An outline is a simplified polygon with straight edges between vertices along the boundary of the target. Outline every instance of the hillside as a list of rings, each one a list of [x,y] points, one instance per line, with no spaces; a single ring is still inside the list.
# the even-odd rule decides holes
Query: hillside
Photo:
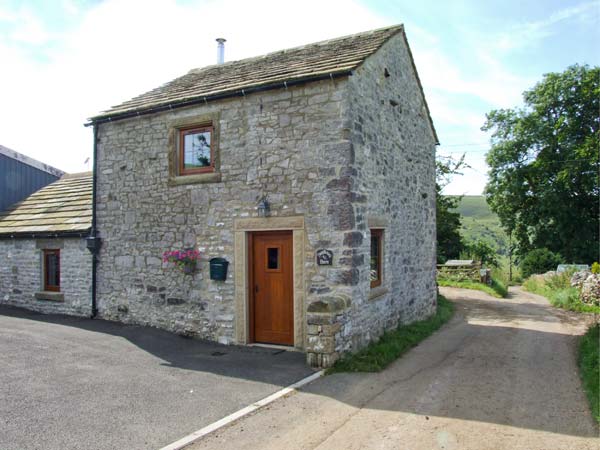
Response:
[[[505,254],[508,246],[508,238],[505,232],[502,230],[498,216],[490,210],[484,196],[464,196],[461,200],[456,210],[461,216],[461,220],[462,224],[461,233],[466,241],[473,241],[479,239],[487,241],[498,249],[500,254]]]

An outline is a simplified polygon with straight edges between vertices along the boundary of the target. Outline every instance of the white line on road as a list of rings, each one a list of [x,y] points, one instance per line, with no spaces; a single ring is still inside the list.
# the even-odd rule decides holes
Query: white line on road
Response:
[[[159,450],[179,450],[197,441],[203,437],[253,412],[295,391],[305,385],[319,378],[324,375],[324,371],[321,370],[291,385],[280,390],[269,396],[262,399],[219,420],[186,436],[181,439],[162,448]]]

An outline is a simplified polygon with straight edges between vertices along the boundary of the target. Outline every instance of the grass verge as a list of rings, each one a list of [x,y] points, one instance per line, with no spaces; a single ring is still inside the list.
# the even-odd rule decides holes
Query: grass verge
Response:
[[[585,335],[580,338],[579,347],[579,361],[580,373],[585,391],[586,391],[594,418],[600,423],[600,396],[599,392],[600,386],[600,367],[599,362],[600,356],[600,325],[596,324],[589,329]]]
[[[327,373],[344,372],[378,372],[382,370],[404,353],[432,334],[451,318],[454,312],[454,305],[442,296],[438,296],[438,305],[436,313],[430,318],[407,325],[401,325],[396,330],[385,332],[377,342],[371,344],[359,352],[346,356],[339,360],[335,364]]]
[[[437,283],[439,286],[463,288],[483,291],[497,298],[505,298],[508,294],[508,289],[499,281],[493,278],[491,286],[481,283],[471,281],[463,280],[460,281],[443,278],[438,278]]]
[[[553,306],[577,312],[600,313],[600,306],[583,303],[579,298],[579,293],[578,289],[570,286],[570,275],[565,273],[547,278],[540,276],[533,276],[527,279],[523,284],[523,288],[527,291],[541,295],[547,298]]]

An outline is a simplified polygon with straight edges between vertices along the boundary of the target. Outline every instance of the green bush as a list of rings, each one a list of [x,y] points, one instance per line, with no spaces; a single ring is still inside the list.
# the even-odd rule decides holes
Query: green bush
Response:
[[[533,276],[527,279],[523,284],[523,288],[527,291],[535,293],[547,297],[550,303],[554,306],[573,311],[581,312],[600,313],[600,307],[595,305],[590,305],[582,302],[579,297],[579,289],[570,286],[570,273],[566,272],[551,277]]]
[[[505,284],[501,281],[497,279],[493,278],[492,277],[491,284],[491,288],[503,298],[506,298],[508,295],[508,290]]]
[[[465,252],[469,258],[479,261],[485,266],[496,267],[496,268],[500,266],[500,262],[497,255],[498,249],[494,247],[484,240],[478,239],[478,240],[465,243]]]
[[[571,288],[570,281],[573,271],[564,271],[566,272],[558,273],[550,277],[545,278],[545,282],[546,286],[552,290],[558,290],[567,289]]]
[[[598,262],[594,262],[591,267],[591,271],[593,274],[597,274],[600,273],[600,264]]]
[[[560,290],[556,291],[553,297],[553,302],[555,305],[564,309],[572,309],[572,305],[575,305],[581,303],[579,300],[579,291],[575,288],[567,288],[569,289]]]
[[[531,250],[521,261],[519,267],[522,275],[525,279],[534,274],[539,274],[544,273],[550,270],[554,270],[558,264],[562,263],[562,259],[560,255],[552,252],[545,248]]]

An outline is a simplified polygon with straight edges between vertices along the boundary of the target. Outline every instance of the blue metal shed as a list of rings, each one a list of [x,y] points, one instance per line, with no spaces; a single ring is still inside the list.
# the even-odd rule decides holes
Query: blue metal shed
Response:
[[[64,172],[19,153],[4,146],[0,145],[0,211],[6,210],[9,206],[26,198],[32,193],[57,180],[63,176]]]

